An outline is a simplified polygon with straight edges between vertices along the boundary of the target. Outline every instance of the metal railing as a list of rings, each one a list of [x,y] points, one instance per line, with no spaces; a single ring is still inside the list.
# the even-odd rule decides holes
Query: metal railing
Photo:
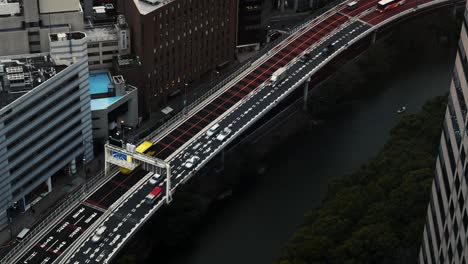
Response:
[[[17,244],[0,260],[0,264],[6,264],[11,263],[14,259],[15,255],[19,252],[30,246],[30,243],[38,233],[47,231],[46,227],[60,216],[69,209],[73,208],[73,206],[82,202],[89,192],[89,186],[98,186],[117,171],[117,169],[115,166],[110,173],[107,178],[103,170],[99,173],[78,186],[73,190],[56,206],[48,210],[46,217],[38,221],[39,223]]]

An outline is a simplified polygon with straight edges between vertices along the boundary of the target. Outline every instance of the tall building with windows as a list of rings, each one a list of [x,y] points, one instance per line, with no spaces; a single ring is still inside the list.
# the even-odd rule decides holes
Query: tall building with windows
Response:
[[[131,32],[132,51],[141,61],[142,65],[138,75],[126,75],[124,79],[137,86],[140,92],[141,104],[146,112],[165,102],[168,95],[183,89],[185,83],[198,79],[201,75],[209,73],[217,66],[234,59],[236,43],[238,10],[237,5],[238,0],[120,0],[118,5],[120,10],[125,16]]]
[[[237,45],[244,45],[256,43],[260,43],[264,41],[266,36],[266,31],[263,25],[264,19],[262,16],[264,8],[264,4],[265,0],[239,0],[239,10],[238,41]]]
[[[51,54],[45,53],[0,57],[0,230],[8,224],[8,213],[12,207],[22,211],[26,210],[36,201],[52,190],[53,186],[52,175],[71,164],[72,170],[76,168],[76,162],[93,159],[93,150],[88,68],[86,35],[81,32],[68,32],[50,35]]]
[[[44,52],[49,52],[49,33],[55,33],[73,31],[82,31],[84,27],[83,12],[79,0],[0,0],[0,56]]]
[[[466,156],[468,149],[467,124],[468,76],[468,61],[467,57],[468,45],[468,14],[465,10],[464,17],[453,74],[448,102],[435,171],[435,178],[432,185],[430,201],[427,211],[427,219],[423,234],[422,243],[419,256],[419,263],[468,263],[468,208],[467,204],[468,192],[468,170]]]

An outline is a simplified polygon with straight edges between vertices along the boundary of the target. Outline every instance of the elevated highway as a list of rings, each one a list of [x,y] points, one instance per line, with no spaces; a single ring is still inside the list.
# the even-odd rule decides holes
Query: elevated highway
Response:
[[[348,11],[344,2],[320,16],[292,30],[290,36],[243,70],[235,77],[176,120],[147,138],[153,143],[154,156],[170,164],[172,177],[170,187],[171,193],[175,192],[180,185],[186,182],[227,146],[295,90],[304,89],[305,94],[309,87],[308,82],[317,72],[334,58],[358,41],[373,34],[382,27],[419,12],[448,5],[455,5],[457,1],[449,0],[406,0],[406,3],[392,10],[382,13],[376,11],[376,0],[361,0],[357,8]],[[2,260],[2,263],[105,263],[111,260],[136,231],[165,203],[165,192],[152,204],[145,203],[145,198],[154,187],[148,181],[152,174],[137,167],[132,174],[125,175],[115,171],[79,201],[65,210],[56,220],[34,236],[27,239],[19,248]],[[221,129],[229,128],[231,133],[222,141],[216,139],[216,134],[210,137],[206,136],[206,131],[217,122]],[[270,80],[272,74],[281,67],[287,68],[285,77],[274,84]],[[107,227],[100,242],[93,242],[91,238],[95,230],[102,225]],[[186,168],[185,164],[192,155],[200,158],[199,163],[190,169]],[[162,181],[160,186],[165,188],[166,182]]]

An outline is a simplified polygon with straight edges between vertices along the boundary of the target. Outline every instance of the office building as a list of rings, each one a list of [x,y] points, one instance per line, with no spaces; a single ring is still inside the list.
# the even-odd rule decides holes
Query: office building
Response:
[[[113,57],[120,55],[126,55],[130,54],[131,45],[130,44],[130,31],[123,15],[119,15],[114,23],[99,25],[90,24],[92,25],[85,28],[85,32],[88,38],[88,61],[90,70],[100,70],[113,68]]]
[[[0,56],[20,54],[28,54],[49,51],[49,34],[54,33],[74,31],[82,31],[84,27],[83,18],[83,14],[79,0],[25,0],[21,1],[17,0],[0,0],[0,40]]]
[[[263,25],[264,19],[262,15],[263,13],[265,0],[239,0],[238,37],[238,41],[237,45],[240,46],[258,44],[265,41],[266,31]]]
[[[238,0],[120,0],[118,5],[120,12],[124,14],[131,31],[132,53],[140,58],[142,65],[137,75],[124,75],[128,81],[139,88],[140,103],[146,113],[150,110],[154,111],[167,100],[167,96],[181,89],[187,83],[213,71],[216,67],[234,59],[237,31]]]
[[[468,99],[468,61],[467,57],[468,47],[467,29],[468,25],[468,13],[465,12],[453,74],[440,144],[438,157],[436,162],[435,175],[432,185],[429,205],[427,211],[427,218],[425,227],[423,232],[422,243],[419,256],[419,263],[468,263],[468,213],[467,209],[468,185],[468,172],[466,154],[468,149],[467,126],[467,108],[466,103]]]
[[[128,130],[134,129],[139,124],[138,113],[138,92],[136,88],[126,83],[122,75],[111,76],[110,72],[104,71],[100,72],[92,72],[89,79],[91,98],[91,105],[93,137],[95,142],[104,143],[107,141],[109,136],[113,135],[117,132],[122,133],[122,138],[127,139],[124,134],[129,132]]]
[[[51,176],[62,169],[71,166],[72,170],[76,170],[76,163],[81,162],[84,158],[89,161],[93,158],[93,152],[90,101],[88,78],[89,77],[86,50],[86,35],[81,32],[69,32],[50,35],[52,54],[45,53],[0,57],[0,229],[6,227],[8,223],[8,208],[15,207],[21,211],[27,210],[35,202],[53,189],[53,180]]]

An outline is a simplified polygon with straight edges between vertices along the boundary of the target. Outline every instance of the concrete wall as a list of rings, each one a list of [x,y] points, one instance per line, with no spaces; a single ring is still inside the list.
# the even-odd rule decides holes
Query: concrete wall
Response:
[[[21,30],[23,31],[16,31],[0,32],[0,55],[6,55],[25,54],[29,54],[30,52],[28,36],[27,31]]]
[[[105,142],[108,138],[109,134],[108,135],[109,122],[108,115],[114,110],[126,102],[128,103],[128,112],[124,116],[120,117],[123,121],[124,120],[126,125],[134,127],[138,124],[138,93],[136,88],[128,93],[123,97],[106,109],[92,111],[93,127],[93,138],[97,141]]]

